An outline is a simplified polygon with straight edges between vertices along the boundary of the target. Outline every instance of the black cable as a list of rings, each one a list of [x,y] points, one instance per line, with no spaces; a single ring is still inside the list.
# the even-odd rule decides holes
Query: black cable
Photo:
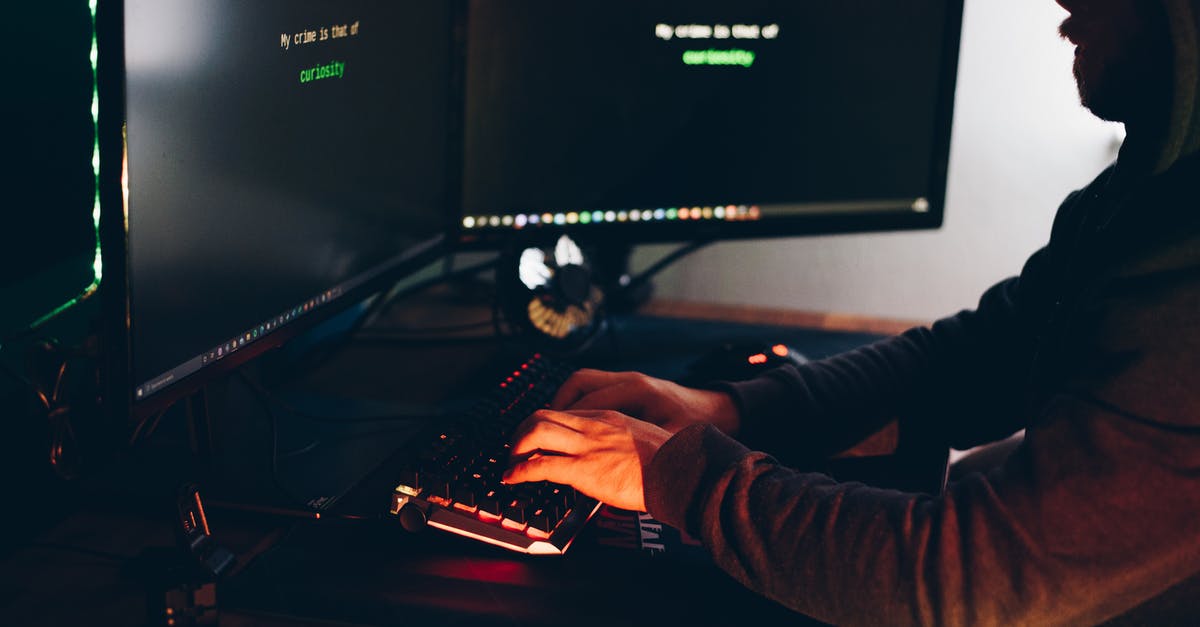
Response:
[[[278,415],[270,408],[269,403],[263,401],[263,407],[268,412],[271,436],[271,448],[270,469],[272,480],[276,487],[286,498],[294,503],[301,504],[305,507],[312,509],[309,502],[290,490],[282,481],[279,470],[279,436]]]
[[[715,240],[707,239],[693,242],[681,246],[665,256],[631,279],[622,289],[627,292],[633,292],[644,283],[657,274],[679,260],[713,243]]]
[[[156,430],[162,419],[173,405],[173,404],[154,415],[146,417],[138,423],[131,435],[129,439],[129,445],[134,446],[141,440],[148,439]]]
[[[281,480],[278,465],[279,457],[278,446],[279,442],[278,433],[278,417],[267,396],[257,393],[252,393],[268,416],[271,440],[270,471],[272,482],[284,497],[293,503],[311,509],[309,502],[291,491]],[[250,385],[252,391],[260,390],[257,386],[252,384],[248,377],[242,376],[243,380]]]
[[[492,299],[491,308],[491,320],[494,336],[498,338],[511,337],[518,335],[511,324],[509,326],[510,332],[506,333],[503,327],[507,320],[505,313],[501,307],[499,294]]]
[[[270,466],[271,479],[273,483],[283,496],[293,503],[298,504],[315,512],[307,500],[303,499],[284,484],[280,476],[279,467],[279,459],[299,454],[295,450],[281,457],[279,451],[279,417],[271,405],[272,398],[266,390],[239,371],[238,374],[251,390],[252,394],[267,414],[269,421],[271,443]],[[396,428],[396,430],[378,430],[367,433],[351,435],[338,440],[352,440],[361,437],[372,437],[387,433],[404,431]],[[369,422],[393,419],[389,418],[362,420],[343,420],[335,421],[344,423],[355,422]],[[302,417],[313,419],[289,408],[285,404],[280,403],[286,409]],[[302,453],[314,447],[320,443],[314,443],[301,448]]]
[[[289,458],[305,454],[317,448],[321,444],[322,440],[314,440],[304,446],[285,453],[279,456],[282,459]]]
[[[448,270],[438,275],[415,283],[398,290],[393,289],[377,294],[368,306],[366,311],[355,319],[352,325],[340,335],[340,340],[332,342],[322,350],[316,350],[305,359],[308,368],[314,368],[332,359],[342,350],[351,344],[352,338],[397,300],[420,292],[436,285],[477,274],[496,267],[499,261],[498,257],[457,270]]]
[[[69,480],[74,478],[75,469],[71,468],[69,456],[72,447],[77,443],[75,430],[71,423],[71,404],[60,400],[63,384],[71,359],[70,355],[63,356],[63,349],[55,339],[49,339],[38,342],[36,346],[59,360],[53,383],[47,387],[34,383],[31,389],[46,410],[45,416],[50,424],[51,432],[49,455],[50,466],[59,477]]]
[[[460,269],[444,271],[439,275],[414,283],[399,290],[380,294],[371,304],[366,312],[356,320],[355,325],[350,328],[347,334],[352,334],[368,324],[394,302],[398,300],[418,293],[436,285],[475,275],[496,267],[500,261],[498,257]]]

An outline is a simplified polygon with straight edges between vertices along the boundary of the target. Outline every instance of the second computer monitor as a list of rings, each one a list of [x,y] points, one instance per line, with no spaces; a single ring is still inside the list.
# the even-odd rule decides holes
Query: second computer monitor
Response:
[[[467,13],[466,94],[461,240],[471,245],[503,242],[516,230],[555,225],[588,236],[636,241],[674,241],[701,238],[755,237],[843,231],[935,227],[941,223],[962,5],[961,0],[750,1],[710,0],[594,0],[565,3],[555,0],[472,0]]]
[[[446,206],[452,163],[447,138],[455,106],[452,88],[452,5],[442,0],[258,0],[126,0],[100,4],[102,202],[105,216],[105,290],[109,307],[114,408],[120,413],[150,414],[383,287],[438,253],[447,224]],[[116,187],[124,160],[124,188]]]

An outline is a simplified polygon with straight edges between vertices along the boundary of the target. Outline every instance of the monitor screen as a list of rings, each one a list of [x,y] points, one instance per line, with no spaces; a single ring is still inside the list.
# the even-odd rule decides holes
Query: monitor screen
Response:
[[[470,0],[467,15],[464,148],[461,239],[466,242],[502,241],[506,232],[551,224],[587,234],[660,241],[708,237],[750,237],[850,230],[933,227],[941,223],[962,0],[580,0]]]
[[[283,329],[297,330],[346,305],[362,285],[391,273],[444,234],[446,222],[452,11],[443,0],[256,0],[125,0],[123,18],[126,173],[126,270],[131,387],[134,402],[150,399],[217,365],[236,366]]]

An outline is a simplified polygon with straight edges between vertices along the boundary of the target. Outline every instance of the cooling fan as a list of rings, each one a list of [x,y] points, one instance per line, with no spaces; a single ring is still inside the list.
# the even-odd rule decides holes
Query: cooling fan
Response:
[[[519,255],[510,253],[502,264],[501,300],[506,320],[528,335],[544,349],[567,352],[581,349],[597,336],[604,325],[603,316],[604,292],[594,281],[592,268],[579,245],[566,235],[560,235],[550,251],[539,245],[518,246]]]

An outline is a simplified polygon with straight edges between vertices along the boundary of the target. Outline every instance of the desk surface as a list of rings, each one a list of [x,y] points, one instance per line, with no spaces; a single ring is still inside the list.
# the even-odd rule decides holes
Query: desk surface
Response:
[[[694,553],[658,557],[637,549],[612,547],[587,534],[562,558],[530,558],[434,531],[411,535],[382,521],[303,521],[214,512],[209,515],[215,537],[238,555],[244,568],[224,584],[222,622],[227,625],[392,624],[428,619],[440,624],[477,624],[481,617],[507,625],[578,624],[582,625],[731,624],[753,616],[755,621],[796,623],[797,617],[743,589]],[[0,568],[0,614],[15,624],[137,624],[143,615],[143,596],[137,583],[122,575],[123,564],[145,547],[171,545],[166,515],[81,494],[79,508],[31,545],[6,558]],[[615,320],[613,337],[586,365],[638,369],[662,377],[678,377],[680,366],[721,340],[752,338],[787,342],[814,358],[839,352],[910,325],[901,322],[764,311],[756,321],[751,309],[655,303],[644,314]],[[489,352],[470,342],[446,347],[370,344],[353,347],[315,373],[319,383],[344,394],[377,399],[447,396],[485,369]],[[427,366],[434,358],[458,365],[459,376],[431,383]],[[667,317],[688,318],[687,325]]]

